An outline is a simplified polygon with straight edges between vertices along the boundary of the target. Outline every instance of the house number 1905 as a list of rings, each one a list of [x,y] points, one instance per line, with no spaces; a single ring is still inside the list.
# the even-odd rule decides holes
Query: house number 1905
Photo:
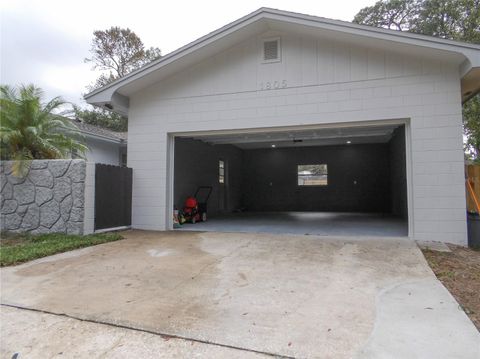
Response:
[[[269,82],[261,82],[260,85],[260,89],[263,90],[268,90],[275,89],[286,88],[287,86],[287,81],[285,80]]]

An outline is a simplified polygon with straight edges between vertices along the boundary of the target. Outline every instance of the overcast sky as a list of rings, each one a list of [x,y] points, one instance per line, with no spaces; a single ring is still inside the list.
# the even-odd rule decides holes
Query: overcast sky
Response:
[[[279,0],[189,1],[173,0],[169,1],[141,0],[126,1],[88,0],[75,1],[61,0],[2,0],[0,4],[1,14],[0,83],[7,84],[33,83],[44,89],[48,99],[59,95],[68,101],[83,105],[82,93],[86,93],[86,86],[94,81],[99,74],[91,70],[91,65],[83,63],[84,58],[88,57],[94,30],[103,30],[113,26],[128,27],[138,35],[147,47],[154,46],[158,47],[166,54],[208,33],[261,7],[268,7],[342,20],[350,21],[361,8],[374,4],[375,0],[339,0],[335,1],[315,0]]]

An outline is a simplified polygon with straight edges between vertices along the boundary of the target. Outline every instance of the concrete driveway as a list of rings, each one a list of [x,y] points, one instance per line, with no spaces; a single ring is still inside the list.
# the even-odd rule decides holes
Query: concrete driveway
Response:
[[[123,234],[128,239],[46,258],[19,266],[1,269],[1,304],[45,311],[100,323],[104,323],[147,331],[151,334],[171,335],[181,340],[237,351],[246,355],[273,355],[289,357],[334,358],[480,358],[480,335],[449,293],[434,276],[415,243],[406,239],[384,238],[340,238],[242,233],[158,232],[130,231]],[[2,334],[2,347],[9,346],[9,339]],[[198,351],[212,358],[212,352]],[[15,315],[6,313],[11,320]]]

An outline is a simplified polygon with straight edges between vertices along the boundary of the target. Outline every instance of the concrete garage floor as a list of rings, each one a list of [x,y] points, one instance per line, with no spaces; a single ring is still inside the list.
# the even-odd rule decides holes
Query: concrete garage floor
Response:
[[[185,223],[180,230],[199,231],[227,232],[262,233],[295,234],[305,234],[325,236],[384,236],[400,237],[408,235],[408,226],[405,220],[397,217],[375,213],[350,213],[328,212],[244,212],[220,215],[213,217],[206,222],[200,222],[195,224]]]
[[[202,357],[232,357],[226,349],[250,356],[272,355],[304,358],[479,358],[480,335],[450,294],[433,275],[416,244],[408,239],[380,238],[334,238],[310,236],[232,233],[162,232],[129,231],[125,233],[127,239],[50,257],[15,267],[1,269],[2,328],[2,353],[21,352],[24,357],[34,357],[36,337],[18,335],[26,332],[45,337],[52,332],[49,320],[32,319],[12,314],[6,305],[35,309],[103,323],[120,325],[178,337],[167,344],[172,353],[191,353],[184,348],[186,342],[200,345],[197,353]],[[99,331],[83,329],[70,335],[65,332],[69,324],[59,323],[58,334],[44,338],[43,343],[63,345],[62,354],[67,357],[79,347],[75,335],[94,335]],[[121,340],[124,358],[138,344],[139,336],[125,334]],[[91,357],[103,357],[105,348],[95,340],[88,347],[83,336],[84,352],[93,346],[104,351],[89,351]],[[150,339],[144,343],[162,349],[167,345]],[[120,349],[114,344],[110,357]],[[108,336],[106,347],[114,340]]]

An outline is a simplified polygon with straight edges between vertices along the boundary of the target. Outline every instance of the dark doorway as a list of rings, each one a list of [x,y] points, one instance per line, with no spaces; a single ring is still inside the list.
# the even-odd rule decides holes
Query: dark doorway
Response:
[[[376,126],[361,126],[307,130],[292,130],[252,133],[213,134],[175,138],[174,188],[174,203],[181,211],[183,201],[199,186],[213,186],[212,200],[209,206],[209,221],[193,226],[186,224],[182,229],[224,231],[245,231],[279,233],[312,233],[328,235],[370,235],[403,236],[408,235],[408,222],[405,126],[401,124],[387,124]]]
[[[218,198],[219,203],[218,204],[218,208],[219,212],[225,212],[228,207],[227,203],[228,187],[227,163],[225,159],[219,159],[219,177],[218,184],[219,182],[218,191],[219,191]]]

